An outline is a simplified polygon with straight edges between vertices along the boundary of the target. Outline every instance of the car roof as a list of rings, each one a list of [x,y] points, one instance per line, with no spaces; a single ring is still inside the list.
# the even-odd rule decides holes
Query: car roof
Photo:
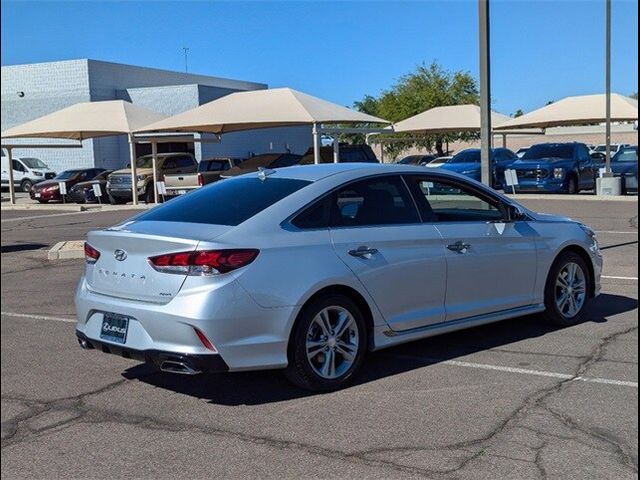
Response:
[[[408,165],[393,163],[376,163],[345,162],[341,163],[314,164],[308,165],[297,165],[275,169],[269,172],[268,176],[275,178],[283,178],[301,180],[315,182],[331,176],[341,175],[350,176],[356,172],[359,176],[364,176],[388,173],[394,173],[398,174],[407,173],[433,173],[432,169],[426,169],[422,166]],[[456,178],[461,177],[457,174],[438,170],[438,173],[442,173]],[[257,175],[259,172],[247,174],[248,175]]]

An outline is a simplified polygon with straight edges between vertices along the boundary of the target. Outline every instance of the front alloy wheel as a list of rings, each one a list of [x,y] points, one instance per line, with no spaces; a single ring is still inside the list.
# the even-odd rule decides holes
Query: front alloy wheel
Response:
[[[367,342],[367,334],[363,316],[357,305],[348,297],[337,294],[330,294],[314,301],[304,308],[296,322],[289,346],[289,365],[285,371],[288,378],[297,385],[310,390],[330,391],[342,387],[351,377],[363,360]]]
[[[590,280],[589,271],[585,262],[581,256],[573,252],[566,252],[557,259],[550,270],[545,291],[546,319],[555,325],[566,326],[576,324],[582,319],[589,296],[589,290]]]

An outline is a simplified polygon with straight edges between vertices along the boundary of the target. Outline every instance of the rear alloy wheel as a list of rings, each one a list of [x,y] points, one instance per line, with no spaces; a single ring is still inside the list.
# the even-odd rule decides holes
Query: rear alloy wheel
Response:
[[[327,391],[340,388],[351,378],[362,362],[366,350],[367,340],[366,326],[362,314],[356,304],[349,297],[333,294],[317,300],[303,310],[296,324],[289,351],[289,365],[286,370],[287,377],[295,384],[305,389]]]
[[[553,265],[550,271],[545,290],[545,302],[546,308],[545,317],[550,323],[561,326],[566,326],[576,324],[582,319],[589,296],[589,288],[590,282],[589,271],[582,257],[572,252],[567,252],[559,257]]]
[[[30,192],[31,189],[33,185],[33,182],[30,180],[23,180],[21,183],[21,191],[26,193]]]

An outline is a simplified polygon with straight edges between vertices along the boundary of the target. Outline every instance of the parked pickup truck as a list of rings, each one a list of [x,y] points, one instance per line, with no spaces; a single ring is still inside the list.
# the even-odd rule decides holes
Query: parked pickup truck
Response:
[[[183,194],[219,180],[222,173],[240,164],[242,160],[235,158],[213,158],[200,161],[197,173],[177,174],[165,174],[164,179],[167,196],[175,196]]]

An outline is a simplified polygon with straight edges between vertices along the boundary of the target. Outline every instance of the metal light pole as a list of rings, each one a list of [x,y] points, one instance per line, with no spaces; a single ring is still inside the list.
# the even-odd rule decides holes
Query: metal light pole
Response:
[[[481,120],[481,179],[484,184],[492,186],[492,163],[491,152],[492,136],[491,113],[490,70],[490,13],[489,0],[479,0],[479,34],[480,56],[480,98]]]
[[[184,56],[185,68],[185,73],[188,73],[188,56],[189,48],[187,47],[183,47]]]
[[[606,145],[606,168],[605,173],[607,176],[611,176],[611,0],[605,0],[606,4],[606,125],[605,129]]]

